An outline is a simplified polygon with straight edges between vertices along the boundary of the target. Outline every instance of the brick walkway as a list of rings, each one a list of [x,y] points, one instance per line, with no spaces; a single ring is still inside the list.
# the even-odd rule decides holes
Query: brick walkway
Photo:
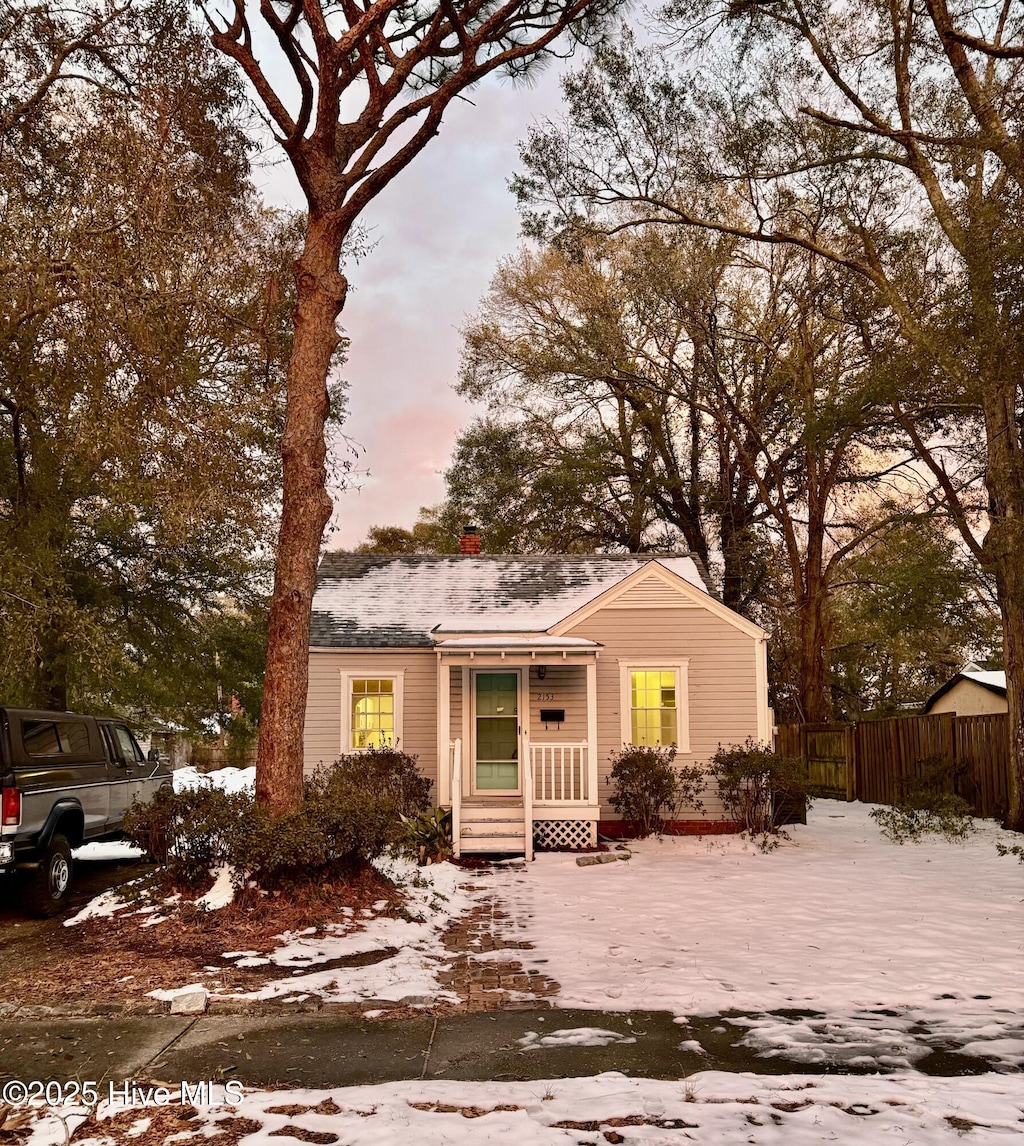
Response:
[[[443,937],[444,947],[453,956],[450,969],[439,974],[441,985],[457,993],[468,1008],[476,1010],[547,1006],[560,989],[559,984],[534,968],[528,970],[508,952],[533,950],[533,945],[519,934],[526,928],[526,923],[514,919],[504,910],[491,886],[467,881],[463,888],[481,897],[477,905],[453,923]]]

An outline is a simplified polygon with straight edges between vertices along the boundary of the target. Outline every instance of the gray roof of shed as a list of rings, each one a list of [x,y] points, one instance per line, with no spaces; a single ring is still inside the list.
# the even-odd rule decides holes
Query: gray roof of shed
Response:
[[[435,633],[503,633],[544,632],[652,560],[707,593],[706,582],[694,557],[687,555],[657,556],[620,555],[550,556],[447,555],[443,556],[350,554],[326,553],[321,562],[312,609],[310,645],[314,647],[432,647]]]

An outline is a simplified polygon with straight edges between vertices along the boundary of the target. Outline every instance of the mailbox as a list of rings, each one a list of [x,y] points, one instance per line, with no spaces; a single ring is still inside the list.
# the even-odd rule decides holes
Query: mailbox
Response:
[[[543,723],[561,723],[565,721],[565,709],[540,709],[540,721]]]

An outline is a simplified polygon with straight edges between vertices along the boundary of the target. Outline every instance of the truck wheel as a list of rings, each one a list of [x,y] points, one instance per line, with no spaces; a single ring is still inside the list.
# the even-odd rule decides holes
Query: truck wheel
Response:
[[[29,874],[26,896],[27,907],[33,915],[44,917],[55,915],[66,905],[70,889],[73,867],[70,847],[65,837],[59,834],[54,834],[38,869]]]

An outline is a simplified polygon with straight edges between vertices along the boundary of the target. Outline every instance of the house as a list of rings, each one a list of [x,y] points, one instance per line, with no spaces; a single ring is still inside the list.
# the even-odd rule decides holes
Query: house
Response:
[[[971,663],[951,678],[929,697],[922,710],[922,714],[954,713],[965,716],[1008,712],[1005,671],[986,671]]]
[[[582,846],[624,830],[610,803],[609,756],[625,744],[677,745],[681,764],[707,761],[720,744],[771,740],[772,722],[767,693],[766,632],[713,598],[692,556],[480,556],[476,537],[467,531],[462,554],[449,556],[324,555],[313,603],[304,753],[307,772],[350,751],[393,741],[418,758],[440,805],[452,808],[455,852],[532,852],[536,846]],[[710,798],[703,809],[682,810],[685,828],[707,832],[727,829],[719,801]]]

